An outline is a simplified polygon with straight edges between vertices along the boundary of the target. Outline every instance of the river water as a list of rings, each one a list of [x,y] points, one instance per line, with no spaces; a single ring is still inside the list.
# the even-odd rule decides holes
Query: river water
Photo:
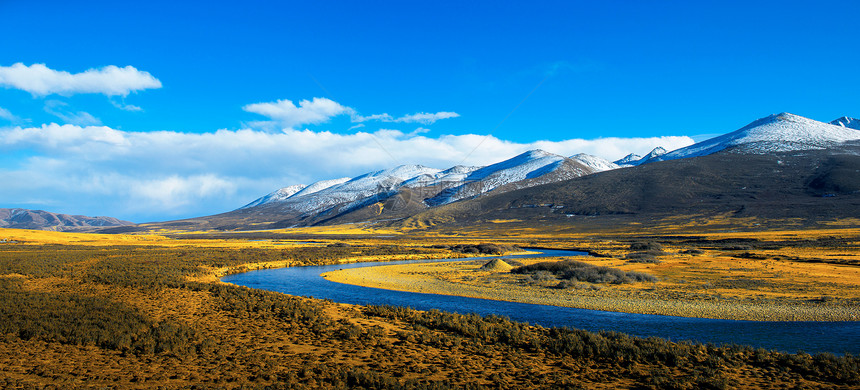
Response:
[[[416,261],[374,262],[298,267],[252,271],[223,277],[222,281],[253,288],[330,300],[343,303],[363,305],[388,305],[405,306],[420,310],[438,309],[444,311],[462,313],[493,314],[506,316],[513,320],[547,327],[560,326],[596,331],[616,331],[642,337],[658,337],[676,341],[691,341],[703,343],[748,345],[787,352],[803,351],[810,353],[823,352],[860,354],[860,322],[773,322],[722,320],[611,312],[430,294],[394,291],[336,283],[325,279],[319,274],[340,269],[411,263]],[[485,261],[495,258],[566,256],[584,255],[583,252],[542,250],[540,255],[520,255],[480,258]],[[437,261],[453,261],[446,259]]]

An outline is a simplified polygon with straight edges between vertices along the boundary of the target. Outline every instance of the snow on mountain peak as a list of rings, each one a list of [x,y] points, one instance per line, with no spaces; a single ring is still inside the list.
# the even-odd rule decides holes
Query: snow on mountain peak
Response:
[[[378,177],[384,176],[397,178],[401,179],[401,181],[409,179],[422,174],[435,174],[440,172],[441,170],[420,165],[400,165],[400,166],[393,168],[382,170],[372,173],[373,176]]]
[[[700,142],[693,145],[670,152],[656,159],[658,161],[700,156],[715,153],[730,147],[743,147],[744,151],[752,153],[766,153],[799,150],[822,149],[847,141],[860,139],[860,132],[853,129],[817,121],[789,113],[780,113],[759,119],[736,131]]]
[[[602,158],[584,153],[580,153],[570,157],[571,159],[575,160],[597,172],[605,171],[620,168],[620,166]]]
[[[516,157],[523,156],[527,156],[534,159],[552,156],[559,156],[541,149],[534,149],[523,153]]]
[[[307,185],[301,184],[296,184],[298,185],[294,185],[282,188],[276,191],[277,194],[284,197],[288,197],[307,187]]]
[[[661,147],[657,146],[659,147],[654,148],[649,154],[644,157],[648,159],[660,156],[667,153],[668,152],[665,148]]]

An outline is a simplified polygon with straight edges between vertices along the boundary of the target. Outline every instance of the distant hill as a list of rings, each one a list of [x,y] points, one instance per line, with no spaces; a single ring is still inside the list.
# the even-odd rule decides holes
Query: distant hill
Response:
[[[16,208],[0,208],[0,228],[30,229],[37,230],[69,231],[74,230],[89,230],[92,228],[100,228],[133,225],[133,223],[110,217],[92,217],[77,215],[60,214],[39,210],[32,210]]]

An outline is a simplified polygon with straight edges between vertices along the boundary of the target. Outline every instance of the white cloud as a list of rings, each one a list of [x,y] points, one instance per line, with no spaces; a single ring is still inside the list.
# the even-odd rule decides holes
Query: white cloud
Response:
[[[290,100],[284,99],[273,102],[268,102],[249,104],[242,107],[245,111],[262,115],[270,119],[269,121],[256,121],[247,123],[251,127],[269,129],[293,129],[303,125],[324,123],[339,115],[349,115],[352,122],[360,124],[350,128],[350,130],[362,127],[363,122],[374,121],[392,123],[418,123],[429,125],[443,119],[460,117],[456,112],[445,112],[429,113],[421,112],[400,117],[394,117],[387,113],[362,116],[354,109],[326,98],[315,97],[311,100],[301,100],[297,106]]]
[[[120,67],[112,65],[73,74],[66,71],[59,71],[48,68],[45,64],[35,64],[27,66],[22,63],[17,63],[11,66],[0,66],[0,86],[24,90],[36,96],[45,96],[53,94],[66,95],[91,93],[102,94],[109,96],[126,96],[130,93],[146,89],[156,89],[162,86],[160,81],[147,72],[138,70],[132,66]]]
[[[131,210],[145,210],[151,208],[158,208],[162,210],[180,210],[187,207],[193,202],[212,196],[228,196],[236,192],[236,184],[227,179],[218,176],[214,174],[184,176],[173,175],[166,177],[141,180],[128,180],[128,203]]]
[[[109,215],[141,222],[207,215],[235,209],[262,195],[284,186],[358,174],[400,164],[415,163],[440,168],[447,168],[456,164],[483,165],[497,162],[528,150],[538,148],[567,156],[583,152],[615,160],[630,152],[644,154],[657,146],[673,149],[693,143],[689,137],[678,137],[578,139],[555,142],[516,143],[491,136],[472,134],[431,137],[394,130],[340,134],[325,131],[293,130],[271,133],[247,129],[234,131],[224,130],[209,133],[153,132],[127,132],[103,126],[84,126],[49,124],[38,127],[0,128],[0,155],[10,151],[30,155],[0,168],[0,196],[7,204],[17,200],[38,198],[44,200],[43,208],[76,214]]]
[[[395,119],[395,122],[412,123],[432,124],[439,120],[443,119],[454,118],[461,116],[454,112],[438,112],[436,113],[418,113],[409,115],[399,118]]]
[[[87,112],[81,111],[74,112],[67,109],[68,104],[57,100],[49,100],[45,102],[44,111],[56,117],[69,124],[82,126],[97,125],[101,124],[100,120]]]
[[[139,112],[144,110],[140,107],[135,105],[127,104],[124,101],[120,102],[115,101],[112,99],[110,99],[110,103],[115,107],[122,110],[126,111]]]
[[[14,115],[8,110],[2,107],[0,107],[0,119],[4,119],[11,122],[16,122],[20,119],[18,117]]]
[[[243,107],[245,111],[259,114],[269,118],[277,124],[289,129],[302,125],[309,124],[317,124],[325,122],[335,116],[352,112],[351,109],[329,99],[316,97],[311,100],[301,100],[297,107],[292,101],[284,99],[273,102],[249,104]],[[256,122],[258,124],[264,123]]]
[[[439,120],[459,117],[460,115],[454,112],[447,112],[427,113],[421,112],[396,118],[386,113],[367,116],[363,116],[356,114],[352,114],[352,121],[356,122],[377,121],[395,123],[413,123],[432,124]]]

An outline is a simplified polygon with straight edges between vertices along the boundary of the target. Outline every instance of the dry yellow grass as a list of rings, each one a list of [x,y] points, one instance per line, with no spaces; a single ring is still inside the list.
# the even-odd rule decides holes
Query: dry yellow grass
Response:
[[[314,333],[307,324],[281,318],[271,312],[231,309],[216,293],[196,288],[141,288],[96,282],[77,276],[96,264],[86,256],[67,277],[6,274],[2,276],[22,285],[23,291],[102,298],[142,313],[154,321],[171,320],[194,329],[202,339],[213,340],[213,349],[183,356],[166,353],[140,355],[95,347],[0,335],[0,381],[10,388],[51,387],[180,388],[194,386],[219,388],[262,387],[295,380],[310,387],[325,387],[314,379],[313,367],[357,369],[402,380],[450,380],[453,387],[480,385],[507,388],[556,388],[565,381],[589,388],[642,388],[647,379],[662,371],[663,378],[689,376],[705,364],[667,367],[650,360],[621,363],[615,358],[603,360],[555,354],[459,336],[448,331],[423,329],[405,321],[365,315],[360,307],[313,300],[334,320],[331,329]],[[665,293],[690,294],[702,284],[726,276],[732,278],[760,276],[768,272],[781,272],[780,289],[794,280],[808,290],[803,297],[831,291],[837,299],[847,299],[857,292],[856,271],[834,272],[836,265],[796,261],[739,259],[714,249],[697,255],[664,255],[661,265],[627,264],[622,260],[630,240],[663,232],[615,230],[601,234],[577,232],[565,227],[474,230],[404,234],[370,226],[347,226],[275,231],[277,237],[266,241],[248,241],[224,235],[225,239],[174,239],[163,235],[182,236],[165,230],[162,235],[102,235],[0,229],[0,240],[24,242],[19,246],[42,250],[33,244],[69,245],[72,252],[86,246],[96,247],[98,253],[116,250],[117,257],[140,250],[126,251],[126,246],[186,248],[226,248],[230,249],[295,247],[300,238],[291,238],[293,234],[320,234],[320,246],[339,241],[350,244],[427,246],[438,243],[451,244],[490,242],[560,248],[586,248],[607,254],[609,258],[589,260],[598,264],[658,274],[665,278],[654,292],[640,286],[615,286],[614,291],[622,298],[638,294]],[[753,365],[747,360],[742,363],[709,365],[709,376],[727,378],[728,387],[778,387],[833,388],[832,383],[769,366]],[[443,282],[474,288],[505,286],[505,274],[471,271],[487,261],[446,265],[451,272]],[[775,257],[859,259],[855,249],[805,247],[762,251],[757,253]],[[800,240],[829,237],[859,237],[858,230],[825,229],[820,231],[762,232],[759,239]],[[217,275],[238,270],[291,266],[290,260],[263,262],[251,256],[239,260],[248,263],[228,269],[214,269],[196,280],[217,283]],[[356,255],[340,261],[357,261],[419,257],[423,255],[364,257]],[[718,233],[707,238],[749,237],[751,233]],[[747,293],[714,285],[714,291],[724,295]],[[749,290],[752,295],[778,296],[784,291]],[[706,358],[705,346],[690,358]],[[355,236],[331,241],[326,235]],[[676,254],[682,247],[667,246],[667,250]],[[359,329],[358,337],[345,332]],[[695,233],[674,231],[675,236]],[[420,270],[404,266],[412,274]],[[802,296],[799,290],[785,294]],[[377,234],[367,241],[363,235]]]
[[[223,248],[277,248],[316,245],[295,241],[290,241],[287,235],[284,240],[263,240],[259,241],[249,240],[215,239],[173,239],[160,234],[104,234],[61,232],[36,230],[6,229],[0,228],[0,245],[3,245],[3,240],[20,244],[30,244],[41,245],[45,244],[64,245],[109,246],[150,246],[173,247],[200,247]],[[203,232],[186,232],[186,234],[198,234]]]

